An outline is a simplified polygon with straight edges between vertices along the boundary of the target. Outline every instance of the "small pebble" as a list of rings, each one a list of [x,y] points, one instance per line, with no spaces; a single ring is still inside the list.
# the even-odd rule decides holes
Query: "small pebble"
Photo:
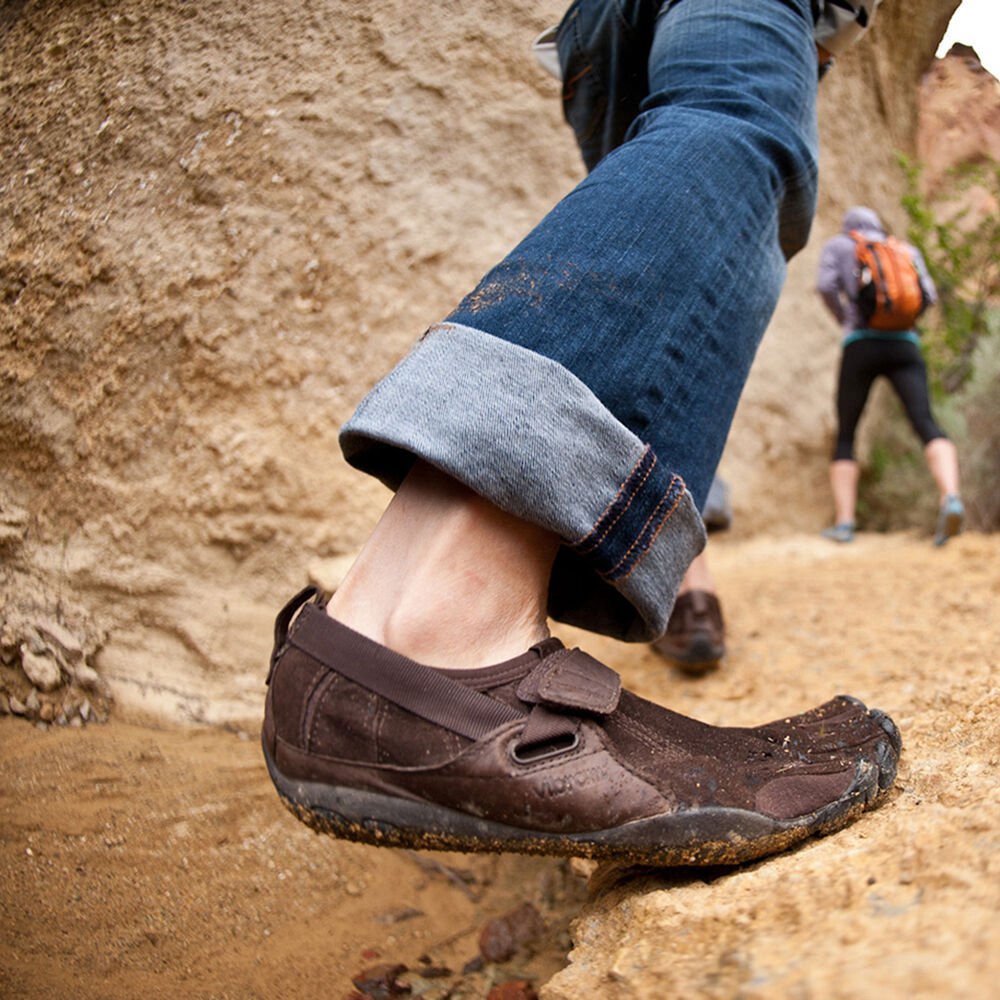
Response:
[[[88,690],[92,690],[96,689],[99,683],[99,675],[94,669],[84,663],[77,665],[74,671],[74,675],[77,682],[81,687]]]
[[[30,649],[26,642],[22,647],[21,666],[24,673],[32,684],[44,691],[52,691],[62,683],[62,673],[58,663],[48,650],[38,653]]]

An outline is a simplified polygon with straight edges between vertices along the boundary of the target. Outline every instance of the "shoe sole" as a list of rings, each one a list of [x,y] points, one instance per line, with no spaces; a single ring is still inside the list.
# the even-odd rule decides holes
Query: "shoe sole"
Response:
[[[706,634],[697,634],[692,641],[683,651],[666,649],[661,645],[657,647],[659,652],[674,663],[683,672],[693,676],[700,676],[718,667],[725,654],[725,646],[714,644]]]
[[[939,546],[944,545],[949,539],[959,534],[963,525],[964,515],[954,512],[946,515],[942,527],[938,532],[934,540],[934,545]]]
[[[568,834],[527,830],[480,818],[425,801],[400,798],[376,792],[288,778],[279,770],[266,746],[262,747],[269,773],[283,803],[297,818],[318,833],[371,845],[413,849],[567,856],[658,866],[696,866],[738,864],[782,851],[813,836],[830,834],[844,827],[877,802],[896,776],[896,758],[886,744],[877,761],[859,760],[855,779],[842,797],[811,814],[785,822],[746,810],[718,807],[696,808],[628,823],[609,829]],[[899,736],[890,720],[878,713],[892,745],[898,750]]]

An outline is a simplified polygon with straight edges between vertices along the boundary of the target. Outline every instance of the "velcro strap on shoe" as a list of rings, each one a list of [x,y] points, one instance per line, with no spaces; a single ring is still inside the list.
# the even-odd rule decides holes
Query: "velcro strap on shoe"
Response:
[[[287,642],[334,671],[420,717],[476,741],[504,724],[525,719],[525,714],[510,706],[449,678],[443,673],[402,656],[335,621],[316,605],[305,605]]]
[[[547,744],[566,736],[574,734],[579,730],[580,718],[549,710],[545,705],[536,704],[529,715],[517,745],[522,747]]]
[[[579,649],[562,649],[548,656],[526,676],[517,689],[517,697],[530,704],[540,704],[550,708],[567,709],[605,715],[612,713],[618,704],[622,684],[617,673]]]

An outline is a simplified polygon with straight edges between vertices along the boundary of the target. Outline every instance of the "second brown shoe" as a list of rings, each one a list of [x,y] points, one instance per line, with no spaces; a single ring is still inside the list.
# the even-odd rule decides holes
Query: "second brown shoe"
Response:
[[[717,667],[725,652],[725,632],[721,606],[715,594],[704,590],[691,590],[682,594],[677,598],[664,635],[652,643],[654,650],[674,663],[688,674],[701,675]]]

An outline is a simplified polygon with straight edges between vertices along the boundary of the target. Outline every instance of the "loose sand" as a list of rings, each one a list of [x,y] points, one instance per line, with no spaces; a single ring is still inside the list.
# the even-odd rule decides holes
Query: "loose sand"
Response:
[[[353,973],[386,961],[419,968],[422,955],[455,971],[451,977],[417,983],[427,997],[485,997],[491,982],[526,975],[546,997],[785,996],[989,996],[1000,979],[1000,683],[1000,536],[964,535],[940,551],[916,535],[862,535],[852,547],[805,537],[712,540],[710,552],[730,626],[730,657],[719,672],[698,682],[684,679],[643,648],[590,639],[587,648],[616,666],[638,692],[713,723],[748,723],[781,716],[846,690],[893,713],[907,743],[896,789],[882,808],[835,836],[750,868],[691,879],[690,873],[628,875],[604,869],[587,882],[585,866],[555,860],[406,853],[330,841],[311,834],[282,809],[266,777],[253,730],[173,728],[115,714],[106,725],[42,731],[10,716],[0,721],[0,995],[26,998],[349,997]],[[547,919],[548,933],[506,965],[460,976],[463,965],[476,956],[481,925],[527,900]],[[577,949],[566,966],[571,920]],[[570,643],[585,636],[557,628]]]

